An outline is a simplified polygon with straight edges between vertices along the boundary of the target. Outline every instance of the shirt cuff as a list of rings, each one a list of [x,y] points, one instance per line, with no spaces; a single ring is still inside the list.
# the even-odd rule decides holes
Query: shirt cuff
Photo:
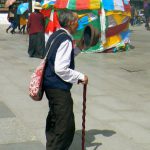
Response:
[[[85,75],[84,74],[80,73],[78,79],[78,80],[82,80],[83,82],[84,78]]]

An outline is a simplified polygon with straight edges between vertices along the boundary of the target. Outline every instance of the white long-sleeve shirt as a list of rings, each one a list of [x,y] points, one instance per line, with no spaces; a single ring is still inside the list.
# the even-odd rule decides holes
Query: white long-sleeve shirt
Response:
[[[77,83],[79,79],[80,80],[84,80],[84,74],[81,73],[75,70],[73,70],[69,68],[71,59],[72,43],[71,41],[67,40],[63,42],[59,47],[56,54],[54,65],[54,69],[56,74],[63,80],[70,83]],[[78,47],[74,48],[74,52],[75,56],[79,54],[80,51]],[[66,30],[63,28],[60,29],[65,30],[65,33],[66,31],[68,35],[72,38],[71,34]]]

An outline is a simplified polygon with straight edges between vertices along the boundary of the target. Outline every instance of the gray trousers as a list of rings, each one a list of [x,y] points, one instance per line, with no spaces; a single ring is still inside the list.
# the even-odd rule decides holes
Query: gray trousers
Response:
[[[70,91],[65,91],[57,89],[46,89],[45,91],[47,99],[48,99],[49,103],[49,107],[50,109],[47,117],[46,124],[46,139],[47,141],[46,146],[46,150],[68,150],[73,140],[74,135],[75,131],[75,125],[73,109],[73,102]]]

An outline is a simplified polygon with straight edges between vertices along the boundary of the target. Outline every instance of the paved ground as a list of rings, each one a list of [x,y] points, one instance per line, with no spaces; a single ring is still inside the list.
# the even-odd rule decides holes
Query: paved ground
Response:
[[[150,150],[150,79],[150,32],[148,32],[142,27],[134,27],[132,30],[131,42],[136,47],[128,51],[112,54],[82,54],[76,58],[76,68],[89,76],[89,81],[87,98],[86,141],[86,150]],[[5,33],[6,26],[0,25],[0,68],[1,72],[0,79],[0,150],[45,150],[45,136],[44,134],[45,120],[48,110],[46,97],[40,102],[33,102],[28,95],[28,85],[31,73],[40,61],[39,59],[29,58],[27,54],[28,39],[27,35],[14,34],[14,35]],[[81,126],[82,104],[82,85],[75,85],[72,90],[74,101],[74,108],[76,120],[76,131],[75,138],[70,150],[81,150]]]

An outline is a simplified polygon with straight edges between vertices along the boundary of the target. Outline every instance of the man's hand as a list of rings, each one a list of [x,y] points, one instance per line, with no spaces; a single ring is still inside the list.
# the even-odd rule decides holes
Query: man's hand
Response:
[[[88,83],[88,76],[85,75],[84,78],[84,80],[79,80],[78,83],[82,83],[83,85],[87,85]]]

